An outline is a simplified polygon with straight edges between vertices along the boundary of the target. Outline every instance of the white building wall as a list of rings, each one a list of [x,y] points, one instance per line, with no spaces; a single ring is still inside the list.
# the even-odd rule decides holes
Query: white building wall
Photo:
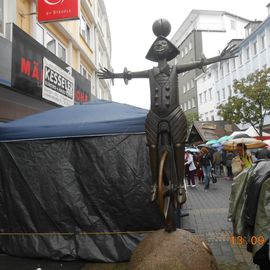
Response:
[[[207,73],[217,74],[217,78],[214,82],[212,78],[206,77],[207,81],[203,81],[202,75],[196,79],[198,92],[198,100],[199,98],[199,94],[210,84],[212,85],[214,94],[216,98],[211,103],[203,104],[198,103],[199,108],[199,112],[202,116],[202,120],[206,120],[205,115],[209,115],[211,111],[215,111],[214,116],[215,120],[221,120],[217,114],[219,110],[215,109],[221,104],[227,103],[229,96],[234,94],[232,87],[235,80],[239,80],[246,77],[250,74],[262,69],[270,67],[270,17],[268,17],[251,35],[241,42],[239,46],[240,50],[235,60],[231,59],[209,66],[207,70]],[[268,115],[265,120],[265,124],[270,124],[270,118]],[[262,38],[264,34],[264,47],[262,44]],[[254,45],[256,42],[256,50],[255,52]]]

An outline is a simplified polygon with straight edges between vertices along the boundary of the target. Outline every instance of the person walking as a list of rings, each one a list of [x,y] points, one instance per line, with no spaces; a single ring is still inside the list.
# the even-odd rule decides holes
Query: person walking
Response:
[[[212,167],[212,163],[211,159],[212,159],[211,155],[208,149],[206,148],[202,148],[201,151],[201,164],[204,176],[204,188],[205,192],[207,192],[209,188],[210,184],[210,174]]]
[[[232,166],[232,161],[235,156],[233,153],[234,152],[228,151],[226,155],[226,161],[225,165],[226,163],[227,173],[227,179],[231,180],[233,179]]]
[[[188,174],[187,178],[188,184],[187,186],[190,186],[190,183],[192,187],[193,187],[197,186],[195,184],[195,177],[196,165],[195,167],[193,156],[190,151],[187,151],[185,166],[188,167]]]
[[[222,159],[222,155],[221,150],[217,150],[219,151],[215,151],[213,155],[213,164],[215,172],[216,175],[219,176],[221,175],[221,170],[220,170]]]
[[[201,164],[201,153],[196,153],[194,156],[194,163],[196,167],[196,174],[198,178],[199,183],[203,183],[204,178],[202,169]]]

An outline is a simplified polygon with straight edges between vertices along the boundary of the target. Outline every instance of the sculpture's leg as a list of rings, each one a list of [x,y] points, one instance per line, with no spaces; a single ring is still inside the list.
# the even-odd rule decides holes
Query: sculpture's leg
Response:
[[[179,144],[179,143],[174,145],[174,153],[175,163],[177,174],[177,187],[178,191],[177,198],[179,204],[181,205],[185,203],[186,199],[186,192],[184,186],[184,177],[185,173],[184,168],[184,158],[185,148],[185,144]]]
[[[158,152],[157,145],[151,144],[153,145],[149,145],[150,164],[150,166],[152,174],[152,182],[151,199],[153,202],[156,198],[157,194],[157,190],[158,172]]]

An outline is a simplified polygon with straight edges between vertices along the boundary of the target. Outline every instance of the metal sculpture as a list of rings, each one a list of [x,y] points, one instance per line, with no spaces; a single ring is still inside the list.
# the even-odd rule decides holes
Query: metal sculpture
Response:
[[[186,201],[186,192],[184,186],[184,150],[187,132],[187,122],[179,103],[178,74],[198,68],[202,69],[204,66],[230,58],[235,57],[235,46],[226,47],[219,56],[207,59],[203,57],[198,61],[186,64],[174,65],[170,66],[167,62],[173,59],[180,53],[176,46],[166,39],[171,30],[170,23],[164,19],[159,19],[153,23],[153,31],[157,38],[152,45],[146,56],[147,59],[158,63],[158,66],[151,69],[135,72],[128,71],[125,67],[123,73],[114,73],[105,68],[99,71],[98,75],[100,79],[110,79],[123,78],[126,85],[129,80],[137,78],[147,78],[150,82],[150,89],[151,101],[150,110],[146,119],[145,128],[150,157],[150,163],[153,181],[152,192],[152,202],[158,197],[161,209],[164,213],[165,219],[167,220],[165,228],[168,232],[175,230],[175,222],[172,222],[172,211],[169,218],[167,218],[169,206],[172,202],[179,207]],[[171,162],[168,160],[167,168],[163,172],[163,168],[166,164],[168,153],[171,153]],[[162,188],[163,181],[167,184]],[[167,199],[164,206],[164,198],[168,198]],[[159,190],[165,188],[165,191]],[[175,169],[175,173],[171,172]],[[167,179],[163,180],[164,176]]]

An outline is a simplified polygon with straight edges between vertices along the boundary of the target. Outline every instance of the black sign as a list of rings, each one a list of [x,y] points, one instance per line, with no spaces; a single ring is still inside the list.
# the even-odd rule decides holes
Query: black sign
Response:
[[[27,34],[18,27],[13,24],[12,56],[12,73],[11,86],[15,89],[26,94],[36,97],[41,98],[42,96],[43,68],[43,58],[45,57],[65,71],[68,65]],[[78,103],[90,101],[91,93],[91,85],[90,81],[86,79],[78,72],[72,69],[72,75],[75,80],[75,103]]]

